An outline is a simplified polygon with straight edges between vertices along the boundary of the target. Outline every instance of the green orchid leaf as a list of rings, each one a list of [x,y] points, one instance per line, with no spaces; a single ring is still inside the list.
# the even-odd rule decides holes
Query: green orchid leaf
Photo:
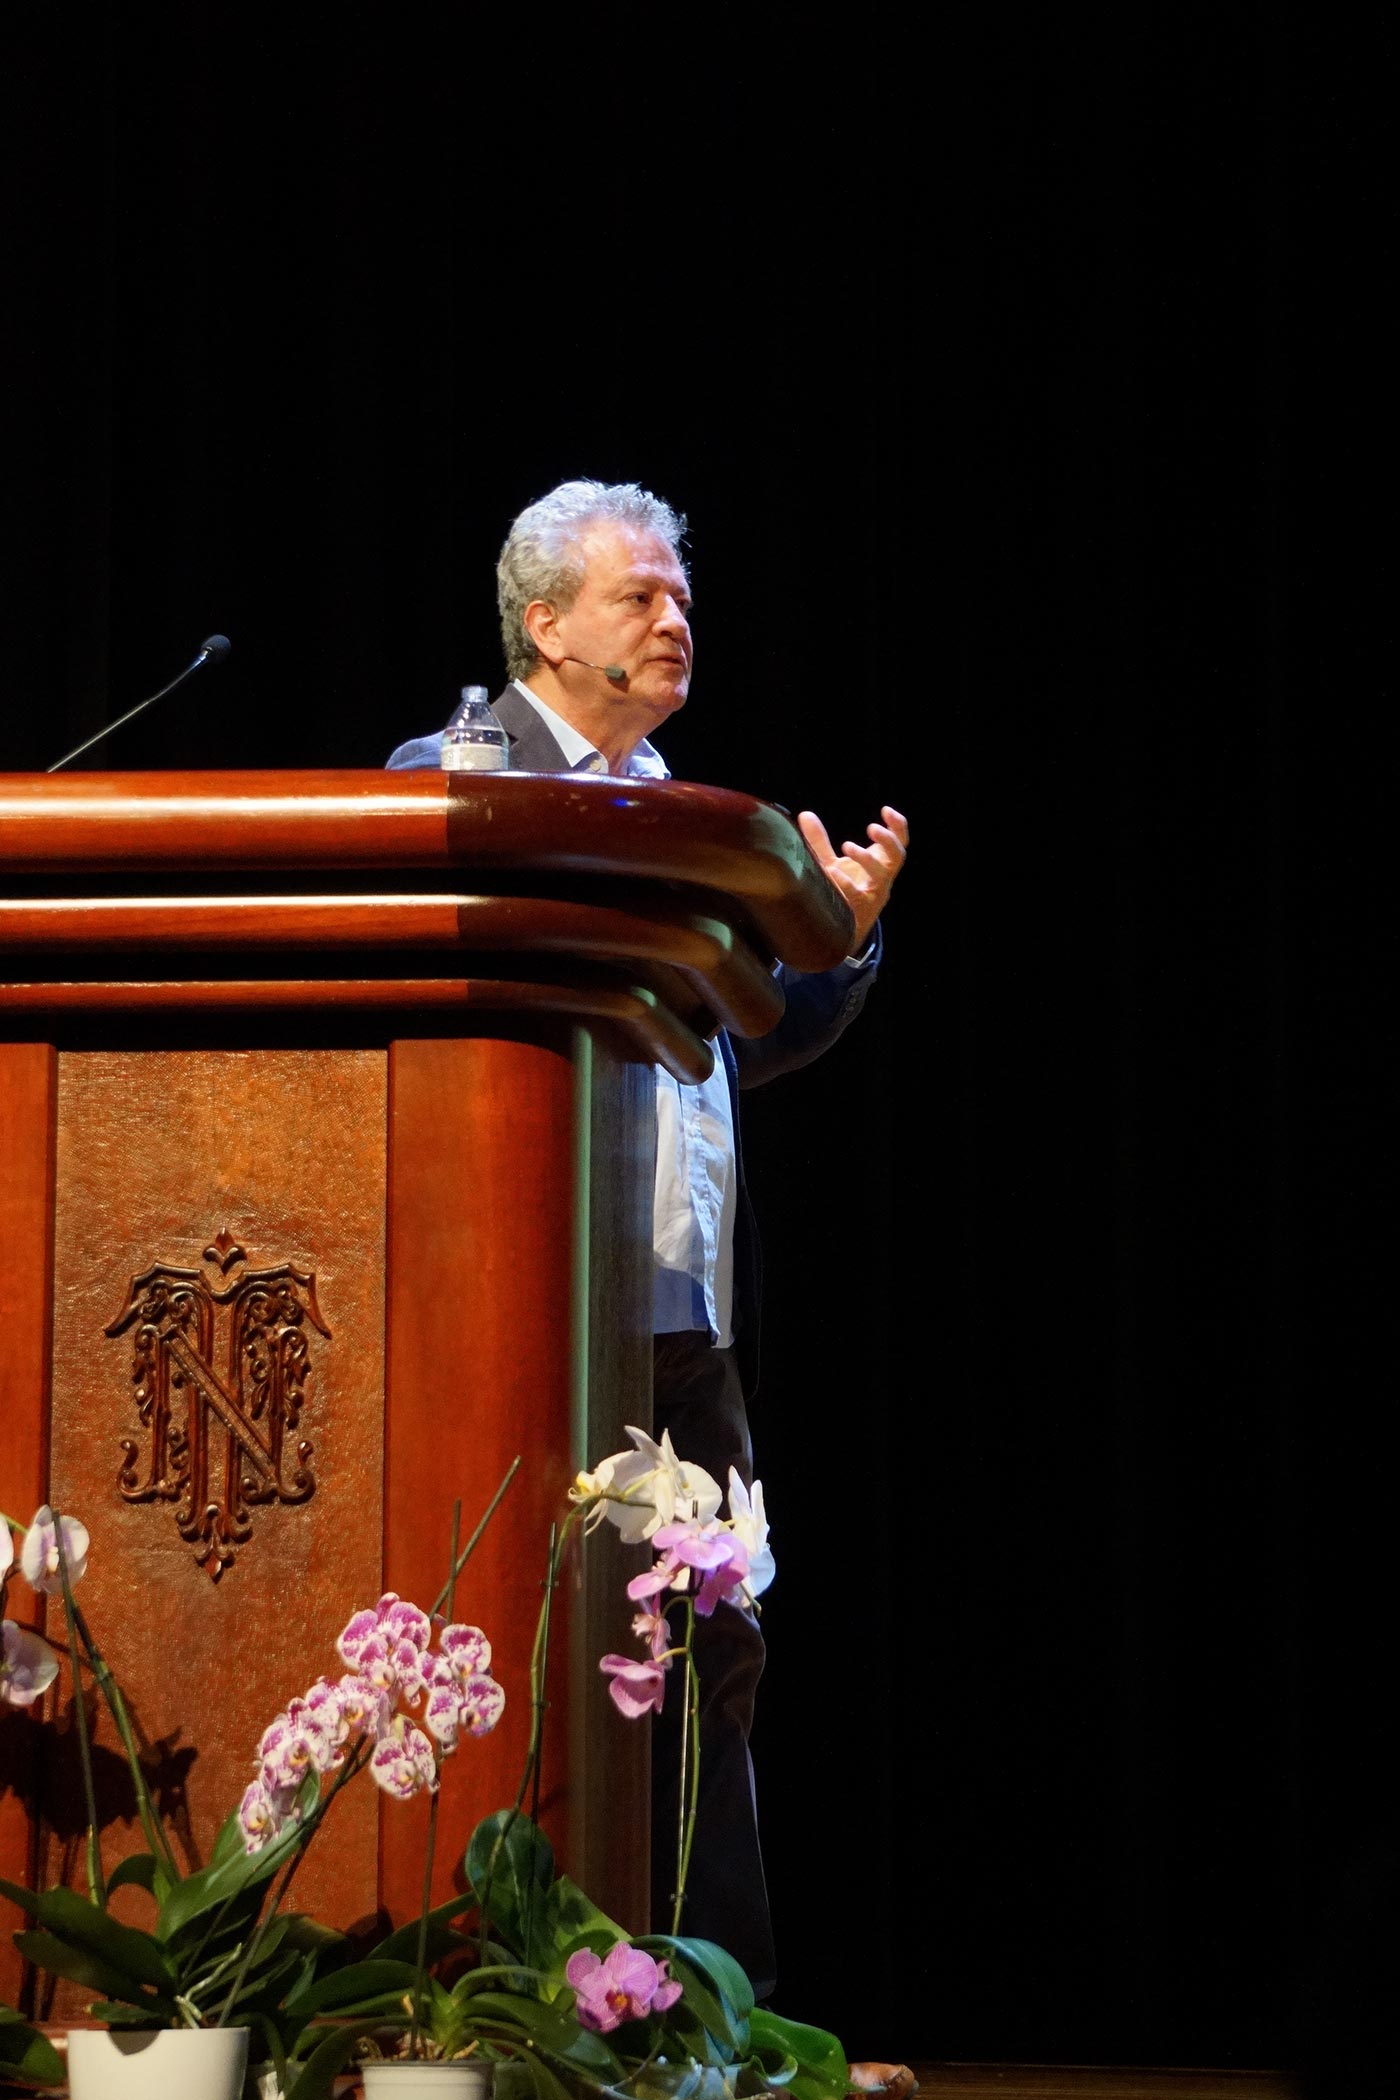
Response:
[[[42,1898],[40,1894],[0,1877],[0,1892],[31,1916],[38,1917]]]
[[[527,1917],[532,1922],[542,1919],[548,1890],[554,1878],[554,1855],[549,1841],[524,1814],[499,1811],[479,1822],[469,1842],[464,1864],[475,1897],[490,1922],[518,1951],[529,1954],[525,1941]]]
[[[755,2043],[744,2067],[763,2086],[779,2087],[788,2085],[796,2075],[800,2067],[795,2056],[784,2049]]]
[[[647,2065],[629,2081],[629,2093],[637,2100],[733,2100],[728,2077],[722,2067],[691,2062],[674,2063],[658,2061]]]
[[[518,2057],[496,2066],[493,2081],[493,2100],[576,2100],[575,2091],[559,2078],[544,2059],[532,2050],[526,2050]]]
[[[283,1834],[251,1855],[240,1848],[237,1854],[212,1858],[210,1865],[185,1876],[171,1888],[161,1906],[157,1931],[160,1939],[168,1944],[190,1925],[233,1898],[250,1894],[254,1900],[267,1881],[284,1866],[293,1854],[308,1842],[310,1832],[305,1822],[289,1824]],[[214,1850],[219,1854],[223,1833]]]
[[[174,1991],[175,1979],[155,1938],[150,1933],[123,1923],[69,1888],[58,1887],[46,1891],[30,1911],[50,1935],[76,1949],[88,1951],[135,1982],[169,1993]]]
[[[354,1943],[348,1934],[341,1929],[327,1925],[307,1914],[298,1912],[282,1913],[288,1924],[287,1943],[301,1951],[311,1953],[323,1958],[342,1950],[347,1954],[353,1951]]]
[[[576,1951],[588,1950],[603,1958],[619,1940],[628,1938],[625,1933],[619,1933],[613,1928],[600,1928],[580,1932],[577,1937],[568,1939],[550,1950],[549,1963],[551,1971],[556,1972],[561,1978],[569,1960]]]
[[[473,1891],[467,1890],[450,1897],[431,1909],[428,1914],[428,1933],[429,1963],[434,1962],[450,1951],[466,1948],[474,1943],[467,1935],[448,1930],[450,1920],[475,1905],[476,1899]],[[392,1931],[374,1947],[370,1958],[415,1961],[420,1920],[416,1917],[403,1926]]]
[[[13,1942],[23,1956],[48,1973],[69,1980],[104,1996],[139,2006],[148,2016],[146,2024],[158,2026],[174,2022],[177,2010],[172,1993],[150,1991],[121,1969],[103,1960],[100,1954],[59,1939],[45,1931],[15,1933]]]
[[[115,2001],[95,2000],[88,2003],[87,2011],[91,2018],[105,2026],[129,2028],[141,2031],[147,2031],[164,2023],[156,2020],[140,2005]]]
[[[355,2056],[360,2041],[383,2023],[371,2018],[328,2029],[301,2065],[288,2065],[290,2080],[287,2089],[292,2100],[331,2100],[337,2078]]]
[[[749,2017],[753,2008],[752,1988],[744,1971],[726,1951],[709,1941],[651,1934],[635,1942],[655,1959],[667,1961],[671,1978],[682,1985],[683,2001],[662,2017],[668,2031],[684,2031],[683,2009],[697,2019],[719,2047],[722,2061],[743,2057],[749,2048]]]
[[[209,1863],[211,1867],[220,1866],[245,1855],[246,1847],[237,1810],[230,1813],[221,1826],[210,1853]]]
[[[452,1981],[451,1994],[459,2000],[474,1997],[484,1992],[504,1992],[525,1999],[551,2003],[562,1991],[570,1988],[560,1975],[524,1969],[512,1962],[503,1950],[497,1950],[503,1957],[497,1962],[464,1971]]]
[[[0,2004],[0,2073],[9,2079],[26,2083],[37,2089],[63,2085],[66,2076],[64,2062],[51,2042],[11,2008]]]
[[[415,1965],[410,1961],[386,1960],[376,1955],[331,1971],[287,1996],[286,2009],[303,2021],[328,2012],[346,2012],[371,1999],[377,2001],[392,1995],[396,2002],[412,1988],[416,1973]]]
[[[755,2009],[750,2018],[751,2041],[757,2050],[795,2059],[798,2069],[786,2084],[795,2100],[841,2100],[849,2091],[848,2061],[844,2047],[833,2033],[812,2025],[796,2022],[764,2009]]]
[[[624,2077],[623,2063],[600,2036],[580,2026],[572,2011],[538,1999],[516,1997],[512,1994],[484,1991],[471,1998],[473,2022],[480,2029],[493,2030],[498,2027],[516,2031],[574,2072],[582,2072],[593,2080],[611,2084]]]
[[[547,1891],[542,1920],[543,1932],[552,1955],[558,1950],[573,1951],[577,1946],[588,1945],[601,1952],[629,1937],[625,1929],[601,1911],[578,1885],[565,1875],[559,1875]]]
[[[120,1887],[130,1885],[138,1886],[154,1894],[157,1874],[162,1871],[160,1863],[153,1853],[135,1853],[118,1863],[107,1878],[108,1895]]]
[[[723,1947],[711,1941],[689,1937],[654,1936],[659,1946],[672,1948],[673,1954],[669,1958],[682,1960],[690,1970],[704,1975],[723,2001],[732,2019],[740,2023],[746,2021],[754,2008],[752,1987],[744,1969]],[[652,1948],[652,1940],[640,1940],[638,1944]]]

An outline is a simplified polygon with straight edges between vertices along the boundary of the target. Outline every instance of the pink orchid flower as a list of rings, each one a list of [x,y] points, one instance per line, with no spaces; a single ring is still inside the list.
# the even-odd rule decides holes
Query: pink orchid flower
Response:
[[[681,1985],[668,1977],[666,1962],[657,1962],[642,1950],[620,1941],[603,1960],[590,1950],[580,1950],[569,1958],[565,1973],[576,1994],[575,2012],[581,2025],[595,2032],[607,2034],[627,2020],[642,2018],[652,2011],[664,2011],[682,1996]]]
[[[748,1570],[748,1557],[743,1543],[724,1523],[714,1520],[703,1523],[690,1519],[662,1526],[651,1541],[659,1556],[652,1569],[630,1580],[626,1594],[635,1601],[642,1601],[669,1587],[684,1592],[692,1587],[695,1575],[701,1577],[695,1591],[695,1607],[701,1616],[710,1617],[718,1602],[729,1600],[742,1590]]]
[[[246,1851],[252,1854],[278,1835],[282,1821],[274,1796],[260,1779],[255,1779],[246,1788],[238,1813]]]
[[[649,1711],[662,1712],[665,1692],[665,1671],[657,1662],[638,1661],[611,1653],[601,1658],[598,1668],[611,1679],[609,1692],[620,1711],[628,1718],[637,1718]]]
[[[55,1652],[40,1635],[6,1618],[0,1640],[0,1705],[23,1707],[33,1704],[54,1681],[58,1673],[58,1660]]]
[[[665,1612],[642,1612],[633,1615],[632,1632],[647,1644],[652,1660],[665,1670],[670,1667],[671,1630]]]
[[[436,1762],[431,1742],[415,1724],[400,1715],[373,1752],[368,1769],[380,1788],[400,1799],[410,1799],[425,1787],[435,1791],[437,1784]]]
[[[45,1503],[36,1513],[23,1542],[20,1555],[21,1571],[32,1587],[47,1594],[60,1595],[62,1591],[56,1530],[51,1507]],[[90,1545],[90,1536],[85,1526],[76,1519],[65,1515],[61,1518],[63,1546],[70,1584],[76,1584],[85,1573]]]
[[[443,1627],[438,1640],[441,1659],[449,1666],[454,1676],[463,1681],[472,1676],[489,1674],[492,1655],[491,1644],[480,1628],[466,1624],[450,1624]]]

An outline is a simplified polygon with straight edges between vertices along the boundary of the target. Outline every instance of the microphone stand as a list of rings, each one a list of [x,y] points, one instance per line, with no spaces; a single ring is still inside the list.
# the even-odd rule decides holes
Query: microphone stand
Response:
[[[216,635],[207,638],[192,662],[164,687],[139,703],[116,720],[104,727],[46,769],[47,774],[55,772],[172,691],[206,661],[222,661],[228,654],[231,646],[225,636]]]

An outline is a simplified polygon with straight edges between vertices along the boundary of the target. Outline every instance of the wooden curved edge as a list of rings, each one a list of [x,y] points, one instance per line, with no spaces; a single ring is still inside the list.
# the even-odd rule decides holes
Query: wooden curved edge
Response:
[[[469,866],[501,871],[567,871],[699,886],[738,899],[775,955],[799,969],[827,969],[849,952],[854,929],[849,909],[825,877],[792,818],[777,806],[737,792],[683,781],[627,780],[597,775],[506,773],[473,776],[341,770],[0,776],[0,869],[29,872],[81,868],[236,867],[253,868]]]
[[[770,973],[723,920],[682,910],[625,910],[575,900],[445,893],[308,896],[107,896],[0,900],[0,951],[106,954],[134,947],[145,950],[406,948],[573,955],[597,963],[664,966],[685,978],[688,992],[679,1004],[703,1008],[710,1018],[744,1036],[764,1035],[781,1019],[784,996]]]
[[[385,1010],[554,1015],[606,1027],[616,1034],[630,1060],[659,1064],[684,1084],[702,1081],[713,1071],[714,1052],[644,986],[625,987],[475,978],[464,979],[354,979],[122,981],[23,984],[0,983],[0,1015],[19,1017],[32,1024],[88,1012],[127,1016],[163,1011],[264,1013],[292,1009],[381,1012]]]

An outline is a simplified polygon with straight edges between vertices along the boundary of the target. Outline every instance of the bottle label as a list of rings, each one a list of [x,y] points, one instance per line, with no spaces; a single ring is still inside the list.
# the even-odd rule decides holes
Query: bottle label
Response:
[[[504,742],[457,743],[449,740],[444,742],[441,754],[441,766],[443,770],[487,771],[508,769],[508,754]]]

